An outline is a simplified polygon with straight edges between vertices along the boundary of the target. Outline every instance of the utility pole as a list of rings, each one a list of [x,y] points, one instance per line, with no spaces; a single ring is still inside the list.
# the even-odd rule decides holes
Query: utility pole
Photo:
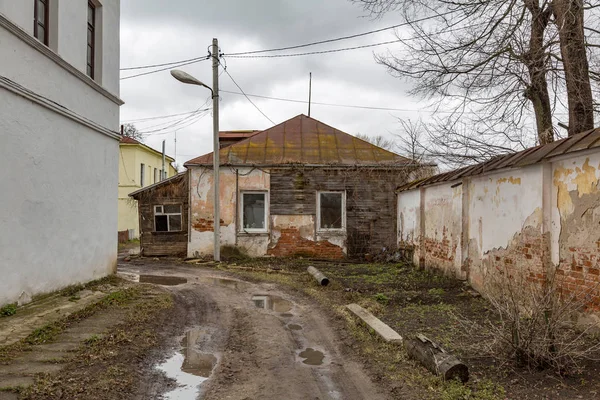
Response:
[[[311,104],[312,80],[312,72],[310,72],[309,75],[309,93],[308,110],[308,117],[310,117],[311,111]]]
[[[177,167],[177,130],[175,130],[174,147],[175,147],[174,152],[175,163],[175,167]],[[178,170],[177,172],[179,172]]]
[[[220,176],[219,164],[219,90],[218,81],[219,53],[218,40],[213,37],[212,48],[213,88],[213,148],[214,193],[214,261],[220,261],[220,184],[219,180]]]
[[[165,165],[165,140],[163,140],[162,143],[162,168],[160,180],[164,180],[166,176]]]

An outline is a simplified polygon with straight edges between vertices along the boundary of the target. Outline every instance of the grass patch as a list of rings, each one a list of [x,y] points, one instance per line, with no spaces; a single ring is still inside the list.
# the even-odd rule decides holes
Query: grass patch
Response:
[[[389,303],[390,299],[383,293],[377,293],[374,297],[377,302],[381,304],[386,305]]]
[[[5,317],[11,316],[17,313],[17,303],[11,303],[5,305],[1,308],[0,309],[0,316]]]

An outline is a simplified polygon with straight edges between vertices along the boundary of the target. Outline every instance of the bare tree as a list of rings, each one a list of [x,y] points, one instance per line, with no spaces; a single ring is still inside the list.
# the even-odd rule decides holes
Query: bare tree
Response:
[[[142,133],[132,124],[124,124],[122,130],[123,136],[131,138],[136,140],[142,142],[144,137]]]
[[[581,0],[353,0],[377,17],[396,10],[408,24],[407,30],[397,31],[396,35],[403,46],[399,52],[376,55],[376,60],[387,68],[393,75],[407,79],[414,85],[411,93],[431,101],[435,110],[428,126],[428,133],[455,161],[481,161],[490,155],[523,149],[537,143],[542,144],[551,142],[558,133],[553,126],[553,116],[564,107],[563,99],[568,95],[569,103],[574,93],[587,93],[584,86],[585,75],[574,61],[570,71],[563,66],[565,57],[560,55],[565,42],[572,55],[571,59],[581,59],[580,43],[592,50],[591,35],[600,31],[589,31],[589,36],[579,35],[573,48],[568,47],[574,35],[560,33],[555,20],[554,2],[573,3]],[[581,18],[571,24],[569,29],[583,28],[583,10],[591,10],[595,5],[577,9]],[[580,108],[587,110],[591,107],[591,96],[579,96]],[[581,85],[572,90],[566,85],[571,77]],[[537,133],[534,140],[530,133],[534,120]],[[570,124],[573,132],[584,124]],[[452,112],[442,117],[441,108]]]
[[[594,127],[593,101],[584,31],[584,0],[553,0],[553,10],[560,37],[560,46],[568,96],[569,120],[569,136]]]
[[[364,134],[359,133],[354,136],[381,148],[392,151],[395,147],[394,141],[386,138],[381,135],[371,136]]]

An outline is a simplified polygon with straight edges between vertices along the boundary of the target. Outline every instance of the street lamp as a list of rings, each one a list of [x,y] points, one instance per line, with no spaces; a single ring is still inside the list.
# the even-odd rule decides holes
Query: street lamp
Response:
[[[212,53],[213,59],[213,89],[199,80],[187,73],[180,70],[171,70],[171,75],[180,82],[187,84],[202,86],[210,90],[212,94],[213,104],[213,156],[214,186],[213,185],[214,194],[214,261],[220,261],[220,216],[219,175],[219,110],[218,67],[219,63],[218,58],[218,44],[216,39],[213,39]]]

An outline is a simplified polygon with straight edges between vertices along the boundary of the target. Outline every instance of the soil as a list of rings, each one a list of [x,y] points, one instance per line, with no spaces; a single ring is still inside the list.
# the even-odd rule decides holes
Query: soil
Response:
[[[595,365],[589,362],[578,376],[562,377],[543,371],[531,371],[498,364],[491,358],[483,356],[469,332],[455,317],[483,322],[492,317],[489,305],[462,282],[400,264],[341,264],[300,260],[243,260],[210,268],[210,264],[189,264],[176,259],[154,259],[131,257],[126,263],[122,256],[118,266],[120,275],[143,283],[130,284],[144,295],[118,307],[110,307],[69,326],[50,343],[33,346],[33,352],[23,351],[6,366],[0,366],[0,375],[8,370],[29,365],[41,368],[32,388],[0,393],[0,399],[26,398],[137,399],[163,398],[246,399],[505,399],[587,399],[600,398],[600,388]],[[408,358],[400,346],[383,343],[342,307],[351,302],[360,303],[405,337],[423,332],[470,365],[471,379],[467,386],[442,381]],[[322,288],[305,272],[307,265],[315,265],[331,279],[330,285]],[[40,361],[35,354],[58,355]],[[68,342],[68,355],[59,347]]]

